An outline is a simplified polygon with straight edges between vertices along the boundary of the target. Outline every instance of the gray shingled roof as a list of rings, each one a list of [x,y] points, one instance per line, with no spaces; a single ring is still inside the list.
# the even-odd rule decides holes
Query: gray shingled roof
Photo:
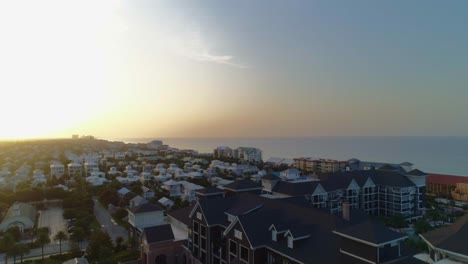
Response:
[[[127,209],[131,212],[135,214],[140,213],[144,213],[157,211],[161,211],[165,210],[156,205],[150,203],[146,203]]]
[[[245,179],[247,180],[237,180],[229,184],[222,186],[226,189],[230,190],[239,191],[251,189],[261,189],[264,187],[259,183],[251,180]]]
[[[164,224],[166,225],[162,225],[144,228],[143,232],[145,237],[148,244],[166,241],[172,240],[175,238],[170,224]]]

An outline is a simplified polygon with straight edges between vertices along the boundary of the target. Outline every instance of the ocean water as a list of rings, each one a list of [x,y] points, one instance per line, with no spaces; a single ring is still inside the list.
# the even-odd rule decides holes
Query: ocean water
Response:
[[[242,146],[257,147],[263,151],[263,159],[266,160],[271,157],[281,157],[285,158],[306,157],[327,158],[345,160],[352,158],[357,158],[363,161],[373,161],[393,163],[400,163],[406,161],[413,163],[415,167],[426,172],[450,174],[468,176],[468,137],[311,137],[307,138],[139,138],[114,139],[130,143],[146,143],[152,140],[158,139],[172,147],[197,150],[201,153],[212,153],[215,147],[225,145],[234,148]]]

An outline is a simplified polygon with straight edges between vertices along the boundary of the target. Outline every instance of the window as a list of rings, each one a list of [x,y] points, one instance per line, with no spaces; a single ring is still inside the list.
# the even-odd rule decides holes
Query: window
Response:
[[[234,230],[234,236],[239,239],[242,240],[242,232],[241,232],[238,230]]]
[[[193,223],[193,232],[198,233],[199,231],[199,223],[195,221]]]
[[[201,241],[200,246],[202,250],[206,250],[206,238],[201,238]]]
[[[194,245],[198,245],[199,243],[199,234],[198,233],[194,233],[193,242]]]
[[[236,256],[237,256],[237,242],[235,242],[232,240],[230,240],[229,247],[229,251],[231,255]]]
[[[276,230],[272,230],[272,239],[273,241],[277,241],[277,231]]]
[[[196,215],[197,219],[201,220],[202,218],[202,214],[199,212],[198,211]]]
[[[201,236],[207,237],[206,236],[206,226],[202,225],[200,225],[200,232]]]
[[[293,240],[292,236],[288,236],[288,246],[289,248],[293,248]]]
[[[249,252],[248,248],[244,247],[245,246],[240,246],[240,258],[241,260],[247,262],[248,264],[249,258]]]
[[[229,222],[233,222],[235,220],[235,216],[228,214],[228,220]]]

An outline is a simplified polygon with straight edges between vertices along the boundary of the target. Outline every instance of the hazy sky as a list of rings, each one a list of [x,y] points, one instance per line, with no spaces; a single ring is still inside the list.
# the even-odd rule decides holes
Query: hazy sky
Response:
[[[101,138],[150,137],[210,137],[307,136],[468,135],[468,1],[458,1],[329,1],[238,0],[234,1],[202,0],[133,1],[93,0],[68,1],[62,0],[0,1],[0,138],[49,137],[67,137],[74,133],[94,135]]]

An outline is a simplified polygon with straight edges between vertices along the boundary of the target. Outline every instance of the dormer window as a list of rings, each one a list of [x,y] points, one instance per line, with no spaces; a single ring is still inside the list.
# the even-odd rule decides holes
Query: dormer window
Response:
[[[292,236],[288,236],[287,240],[288,246],[288,247],[292,249],[293,247],[293,237]]]
[[[273,241],[277,241],[277,231],[273,229],[272,232],[272,239]]]
[[[230,214],[228,214],[228,220],[229,222],[233,222],[235,220],[235,216]]]

